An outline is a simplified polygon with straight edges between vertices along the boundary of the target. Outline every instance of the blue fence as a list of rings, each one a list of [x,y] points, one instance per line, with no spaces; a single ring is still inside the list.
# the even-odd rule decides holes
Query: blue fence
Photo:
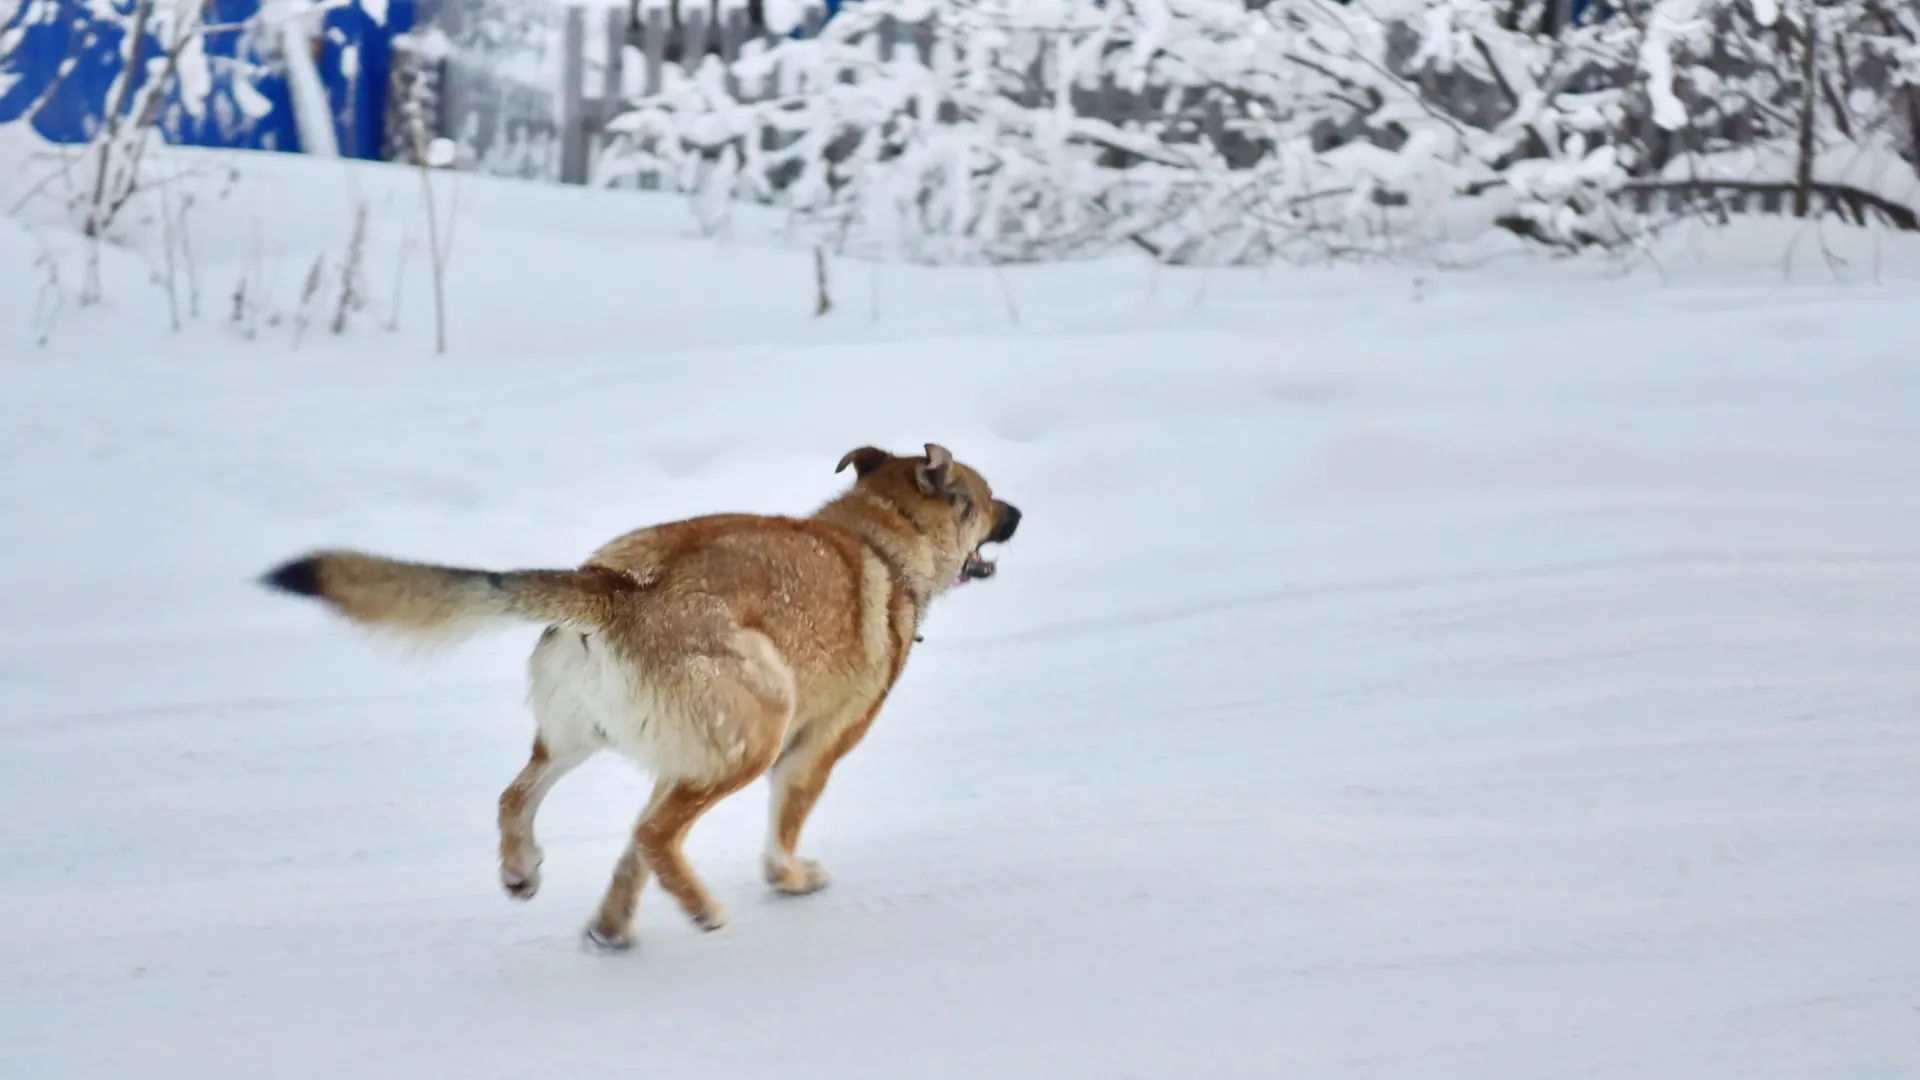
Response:
[[[122,18],[94,18],[87,0],[42,0],[21,5],[0,35],[13,41],[0,67],[0,124],[24,120],[42,137],[57,144],[86,142],[103,123],[131,24],[134,0],[109,0]],[[279,41],[263,41],[247,23],[257,14],[260,0],[208,0],[204,41],[209,80],[203,100],[187,100],[180,80],[165,88],[158,124],[163,138],[174,144],[298,152],[301,148]],[[339,151],[349,157],[378,158],[393,37],[414,26],[423,0],[352,0],[325,13],[317,62]],[[164,44],[150,34],[143,53],[150,61],[164,55]],[[146,80],[144,70],[136,76],[134,90]]]

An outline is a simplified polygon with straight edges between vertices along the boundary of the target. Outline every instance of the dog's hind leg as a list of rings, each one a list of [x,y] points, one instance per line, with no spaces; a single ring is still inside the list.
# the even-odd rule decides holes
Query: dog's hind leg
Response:
[[[610,883],[593,921],[586,932],[587,939],[594,945],[608,950],[629,948],[633,940],[631,929],[639,898],[649,878],[650,869],[637,841],[630,840],[617,863]],[[675,780],[662,778],[656,782],[651,796],[636,825],[636,833],[675,784]]]
[[[799,858],[795,852],[804,823],[818,800],[836,763],[865,736],[885,699],[884,693],[879,701],[824,726],[808,731],[784,752],[773,767],[769,778],[771,791],[768,830],[763,858],[763,872],[768,884],[781,893],[797,895],[815,892],[829,885],[830,876],[817,860]]]
[[[521,900],[531,899],[538,891],[542,853],[536,841],[533,826],[540,804],[557,782],[592,756],[598,747],[585,743],[562,743],[555,747],[544,736],[536,736],[528,762],[501,794],[498,805],[500,875],[503,888],[510,897]]]
[[[764,760],[714,781],[661,780],[634,833],[633,839],[616,866],[615,873],[587,935],[591,943],[604,949],[623,949],[633,944],[632,924],[640,892],[651,873],[699,927],[710,932],[726,926],[727,912],[692,870],[681,849],[685,837],[700,815],[762,773],[768,761]]]
[[[501,884],[511,898],[529,900],[538,891],[542,854],[534,836],[534,822],[543,799],[562,778],[594,755],[606,742],[596,726],[593,697],[601,675],[583,636],[563,633],[551,626],[540,638],[528,661],[529,701],[538,729],[528,763],[500,795],[498,812]]]
[[[682,705],[673,715],[657,717],[656,722],[697,735],[706,749],[695,775],[662,775],[619,863],[587,937],[601,948],[624,948],[632,943],[632,922],[640,890],[650,872],[700,928],[713,931],[725,925],[728,915],[690,867],[682,850],[683,840],[702,814],[764,773],[778,753],[793,715],[796,693],[792,673],[763,634],[743,630],[730,642],[732,655],[715,666],[709,656],[696,670],[702,671],[657,698]]]

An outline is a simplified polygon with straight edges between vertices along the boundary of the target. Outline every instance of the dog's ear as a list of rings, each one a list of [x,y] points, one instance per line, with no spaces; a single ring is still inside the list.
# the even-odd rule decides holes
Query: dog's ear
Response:
[[[836,473],[844,471],[850,463],[854,467],[857,477],[865,477],[890,459],[892,455],[885,451],[871,446],[864,446],[847,452],[839,462],[835,469]]]
[[[927,462],[918,467],[915,474],[917,484],[922,493],[931,496],[940,496],[948,494],[952,488],[951,472],[953,460],[949,450],[937,444],[929,443],[925,445]]]

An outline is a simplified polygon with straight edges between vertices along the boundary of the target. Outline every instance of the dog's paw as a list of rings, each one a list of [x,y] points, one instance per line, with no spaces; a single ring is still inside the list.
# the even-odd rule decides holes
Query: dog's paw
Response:
[[[604,953],[616,953],[630,950],[636,942],[636,937],[631,928],[610,929],[597,925],[589,925],[582,934],[582,945],[589,950]]]
[[[695,925],[705,932],[713,932],[723,928],[729,923],[729,914],[723,906],[717,903],[713,903],[703,912],[691,914],[691,918]]]
[[[500,876],[503,889],[510,898],[521,901],[531,900],[537,893],[540,885],[539,861],[535,861],[531,867],[523,871],[502,865]]]
[[[769,861],[766,866],[766,874],[769,884],[778,892],[788,895],[804,895],[819,891],[827,887],[832,878],[819,862],[812,859],[800,858],[787,860],[784,864]]]

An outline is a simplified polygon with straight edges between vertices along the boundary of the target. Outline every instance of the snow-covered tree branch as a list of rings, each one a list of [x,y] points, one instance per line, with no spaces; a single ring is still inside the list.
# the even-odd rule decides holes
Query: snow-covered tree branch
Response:
[[[646,173],[710,206],[742,198],[786,207],[817,241],[927,261],[1056,259],[1131,245],[1173,262],[1254,261],[1306,251],[1382,251],[1477,237],[1496,227],[1560,248],[1630,243],[1668,201],[1799,192],[1796,207],[1842,203],[1901,225],[1911,224],[1920,100],[1914,0],[1626,0],[1605,19],[1568,22],[1562,0],[1490,4],[1457,0],[954,0],[864,0],[844,7],[819,36],[764,48],[735,64],[736,95],[713,60],[617,119],[600,178]]]

